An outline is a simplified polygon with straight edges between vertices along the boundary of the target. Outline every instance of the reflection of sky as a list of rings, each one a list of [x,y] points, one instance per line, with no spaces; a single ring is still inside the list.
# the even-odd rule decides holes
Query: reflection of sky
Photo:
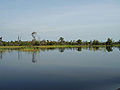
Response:
[[[4,40],[16,40],[18,35],[22,36],[23,41],[24,40],[31,40],[32,38],[30,34],[34,31],[37,31],[42,39],[50,39],[57,40],[59,36],[62,36],[66,38],[66,40],[72,39],[76,39],[80,38],[84,40],[96,39],[101,40],[106,40],[106,38],[110,37],[115,39],[116,40],[120,39],[119,38],[120,30],[120,1],[118,0],[0,0],[0,33],[4,38]]]
[[[0,88],[5,88],[3,89],[7,90],[6,88],[14,90],[20,90],[24,88],[25,89],[35,90],[36,88],[39,90],[52,90],[50,89],[59,90],[90,90],[91,87],[92,89],[93,90],[114,90],[119,87],[120,79],[120,71],[119,73],[120,67],[120,59],[119,61],[120,56],[118,48],[113,48],[115,49],[111,52],[98,51],[94,52],[95,51],[84,50],[84,49],[80,52],[75,49],[73,50],[69,50],[65,49],[65,51],[61,53],[58,49],[46,51],[44,53],[43,51],[37,52],[21,52],[23,51],[17,52],[19,51],[5,52],[3,53],[3,57],[0,61],[0,69],[1,73],[0,78]],[[36,61],[34,64],[32,61],[33,57],[34,57]],[[20,57],[18,60],[18,55],[20,55]]]
[[[77,48],[73,48],[75,49],[64,49],[64,52],[61,52],[60,49],[48,50],[43,51],[41,50],[37,52],[30,52],[14,51],[0,53],[1,57],[2,55],[1,61],[1,65],[5,64],[6,65],[20,65],[21,67],[21,64],[26,66],[26,64],[30,65],[30,66],[35,64],[39,66],[44,66],[48,67],[55,66],[60,67],[58,66],[67,67],[88,67],[95,68],[93,67],[100,68],[120,68],[119,63],[120,63],[119,58],[120,57],[119,52],[120,54],[119,48],[112,48],[114,49],[110,52],[108,52],[105,48],[101,48],[98,50],[90,50],[82,49],[82,51],[78,51]],[[109,64],[108,62],[109,59]]]

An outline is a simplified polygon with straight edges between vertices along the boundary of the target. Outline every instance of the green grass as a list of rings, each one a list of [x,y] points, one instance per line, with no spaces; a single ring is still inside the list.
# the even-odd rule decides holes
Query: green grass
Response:
[[[45,46],[0,46],[0,49],[15,49],[28,48],[61,48],[62,47],[66,48],[69,47],[67,48],[72,47],[70,48],[75,47],[90,47],[87,45],[47,45]]]
[[[106,46],[106,45],[92,45],[93,46],[85,45],[48,45],[44,46],[0,46],[0,50],[16,50],[29,51],[39,51],[39,49],[53,48],[75,48],[79,47],[83,48],[94,47],[92,48],[97,47],[106,47]],[[119,47],[120,45],[113,45],[112,46],[116,47]],[[110,46],[112,45],[108,45],[107,46]]]
[[[0,49],[14,49],[21,48],[25,48],[27,46],[0,46]]]

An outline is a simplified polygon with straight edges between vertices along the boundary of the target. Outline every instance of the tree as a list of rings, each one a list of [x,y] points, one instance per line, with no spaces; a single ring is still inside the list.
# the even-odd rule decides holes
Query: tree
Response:
[[[40,45],[47,45],[47,44],[46,40],[42,40],[40,43],[42,44]]]
[[[120,44],[120,40],[119,39],[118,44]]]
[[[89,45],[92,45],[93,42],[91,41],[90,40]]]
[[[63,37],[60,37],[58,41],[60,44],[64,44],[64,42],[65,42]]]
[[[33,38],[32,42],[34,46],[36,41],[36,36],[37,32],[32,32],[32,34],[31,34]]]
[[[33,45],[38,46],[40,45],[40,42],[39,41],[35,41],[35,44]]]
[[[2,36],[0,36],[0,41],[2,41]]]
[[[99,45],[101,43],[97,40],[94,40],[92,44],[95,45]]]
[[[32,34],[31,34],[34,40],[35,39],[36,41],[36,36],[37,32],[32,32]]]
[[[76,42],[80,45],[82,44],[82,40],[78,39]]]
[[[113,43],[112,39],[108,38],[106,44],[107,45],[112,45]]]
[[[3,45],[2,42],[2,37],[0,35],[0,46]]]

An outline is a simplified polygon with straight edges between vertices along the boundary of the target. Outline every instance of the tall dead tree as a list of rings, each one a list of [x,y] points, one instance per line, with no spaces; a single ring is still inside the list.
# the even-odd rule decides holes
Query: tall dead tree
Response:
[[[18,47],[20,45],[21,37],[22,36],[18,36]]]
[[[0,45],[2,45],[2,36],[0,36]]]
[[[34,46],[35,44],[37,32],[32,32],[32,34],[31,34],[33,38],[32,42]]]

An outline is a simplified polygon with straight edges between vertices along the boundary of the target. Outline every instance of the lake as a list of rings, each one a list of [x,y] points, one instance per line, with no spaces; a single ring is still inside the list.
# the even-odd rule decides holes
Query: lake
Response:
[[[120,48],[114,47],[108,47],[106,48],[59,48],[41,49],[38,51],[28,52],[16,50],[12,50],[0,51],[0,90],[115,90],[120,87]]]

